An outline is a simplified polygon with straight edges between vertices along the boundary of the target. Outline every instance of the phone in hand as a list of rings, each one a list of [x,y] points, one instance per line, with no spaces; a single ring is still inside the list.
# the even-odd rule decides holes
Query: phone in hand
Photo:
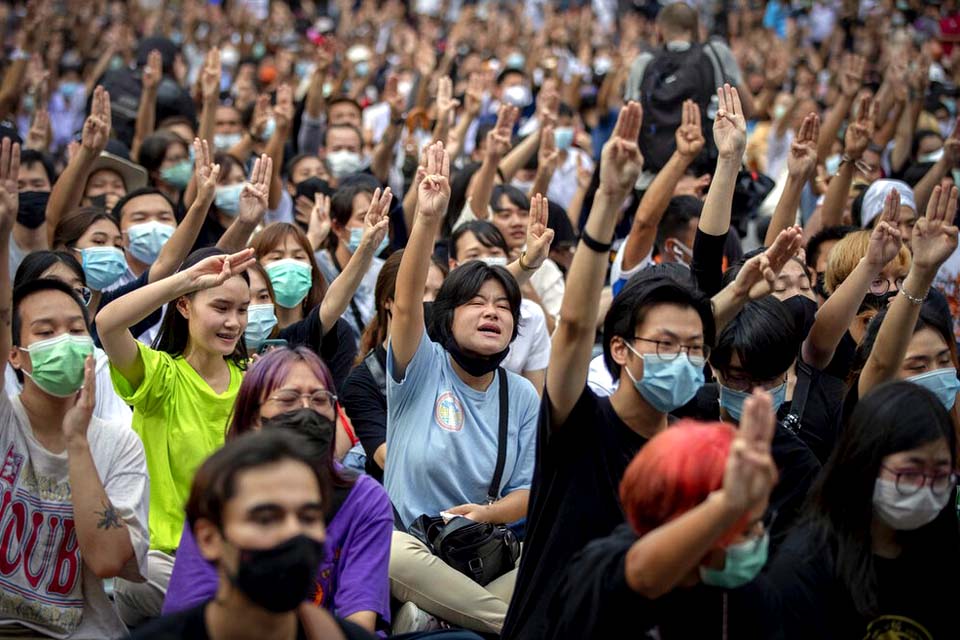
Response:
[[[288,346],[288,341],[285,339],[269,339],[264,341],[259,350],[258,354],[262,355],[277,347],[284,347]]]

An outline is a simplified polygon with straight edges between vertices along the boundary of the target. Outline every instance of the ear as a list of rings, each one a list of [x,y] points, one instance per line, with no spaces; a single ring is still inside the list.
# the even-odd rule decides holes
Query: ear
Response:
[[[631,368],[631,372],[637,380],[642,379],[643,371],[643,362],[641,358],[634,357],[630,357],[632,354],[627,347],[624,339],[620,336],[614,336],[611,340],[610,347],[611,355],[614,362],[621,366],[621,370],[625,366],[629,359],[635,361]],[[635,369],[639,363],[639,370]]]
[[[22,370],[24,367],[25,361],[29,359],[29,355],[24,355],[24,352],[19,348],[15,346],[12,346],[9,352],[8,359],[12,367],[17,370]]]
[[[219,529],[211,522],[205,519],[199,519],[194,526],[194,537],[198,548],[202,556],[208,561],[215,564],[223,557],[224,548],[224,539]]]
[[[186,296],[182,296],[176,300],[176,306],[177,310],[186,320],[190,320],[190,307],[188,298]]]
[[[450,258],[448,260],[448,267],[450,271],[453,271],[459,264],[459,263],[456,259]]]

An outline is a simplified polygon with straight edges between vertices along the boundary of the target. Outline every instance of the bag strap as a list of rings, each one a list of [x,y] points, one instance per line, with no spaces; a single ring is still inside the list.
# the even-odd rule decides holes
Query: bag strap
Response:
[[[815,376],[819,376],[819,372],[800,360],[797,361],[797,378],[791,403],[790,414],[784,419],[783,423],[786,428],[794,434],[798,434],[802,426],[802,421],[809,394],[809,392]]]
[[[364,357],[364,362],[374,380],[378,385],[380,391],[385,397],[387,384],[386,375],[384,368],[380,363],[376,353],[375,347]]]
[[[501,482],[506,460],[506,452],[508,429],[508,386],[506,370],[502,367],[498,367],[499,383],[499,427],[497,460],[494,475],[488,493],[488,503],[493,503],[499,498]]]
[[[708,50],[704,52],[711,63],[714,73],[714,85],[722,86],[727,80],[726,75],[723,70],[719,55],[714,47],[713,43],[708,38],[703,47]]]

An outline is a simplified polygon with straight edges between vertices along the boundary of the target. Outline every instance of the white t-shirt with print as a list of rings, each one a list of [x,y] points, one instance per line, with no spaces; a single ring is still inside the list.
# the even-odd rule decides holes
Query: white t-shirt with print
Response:
[[[540,306],[528,299],[522,299],[520,310],[520,324],[517,337],[510,346],[508,355],[501,364],[504,368],[520,375],[525,371],[536,371],[546,369],[550,358],[551,343],[544,313]]]

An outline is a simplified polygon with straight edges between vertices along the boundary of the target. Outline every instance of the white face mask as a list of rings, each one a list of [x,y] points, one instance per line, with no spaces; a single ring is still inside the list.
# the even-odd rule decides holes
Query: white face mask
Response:
[[[947,491],[941,496],[936,495],[929,486],[923,486],[915,494],[906,496],[901,494],[897,489],[894,481],[878,478],[875,484],[873,499],[874,510],[885,523],[896,530],[915,530],[928,524],[934,520],[944,508],[949,500],[952,491]]]
[[[476,259],[483,262],[489,266],[499,266],[506,267],[508,263],[506,256],[484,256],[476,258]]]
[[[503,101],[508,104],[512,105],[521,109],[529,105],[532,101],[531,91],[528,87],[521,85],[515,85],[506,88],[503,93]]]
[[[363,169],[363,159],[360,154],[347,150],[342,150],[328,153],[326,161],[332,175],[338,179],[352,174],[357,173]]]

